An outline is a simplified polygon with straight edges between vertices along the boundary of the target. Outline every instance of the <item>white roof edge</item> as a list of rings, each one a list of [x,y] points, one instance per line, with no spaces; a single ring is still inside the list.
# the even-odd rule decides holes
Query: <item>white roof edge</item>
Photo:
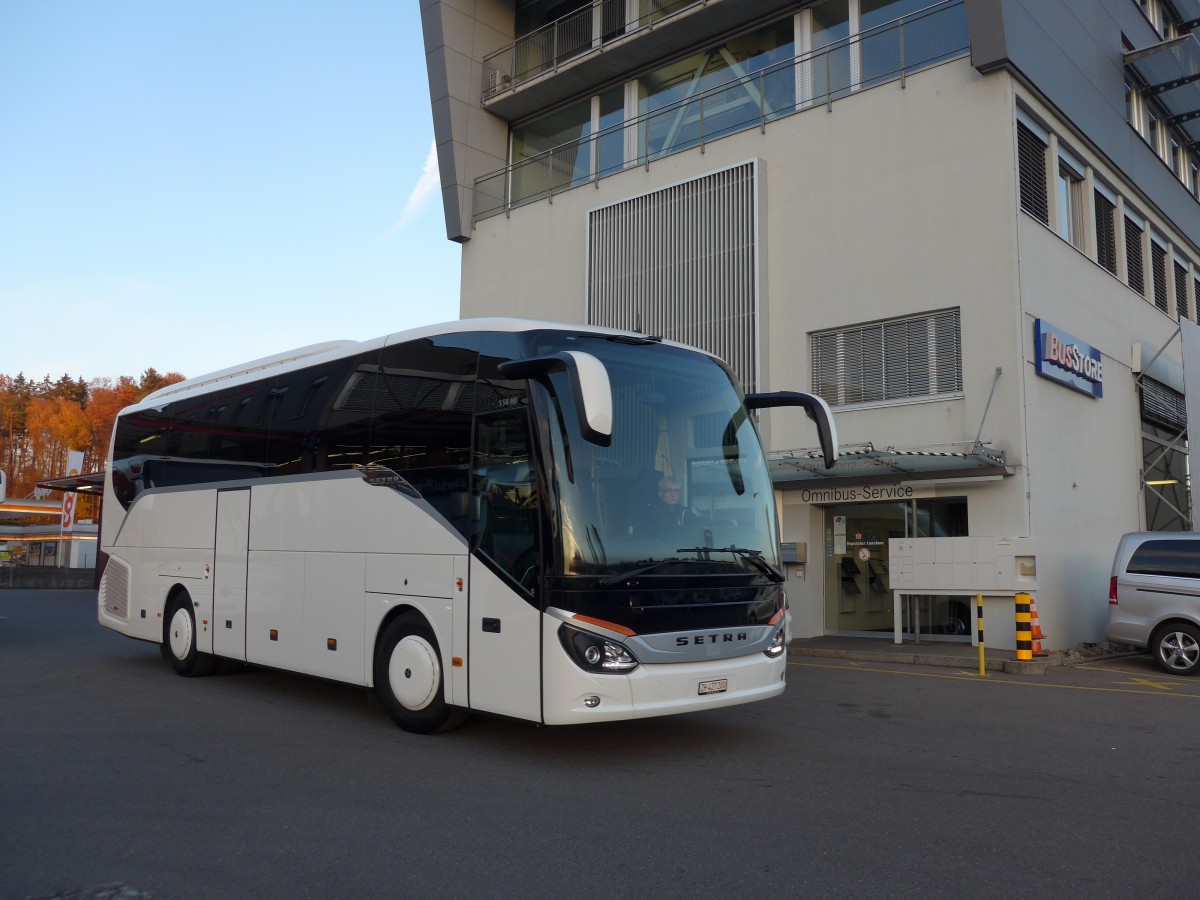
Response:
[[[646,339],[648,335],[637,332],[594,325],[512,317],[483,317],[465,319],[419,327],[360,342],[349,340],[329,341],[275,354],[249,362],[188,379],[161,389],[132,405],[128,409],[158,406],[164,402],[223,381],[231,381],[272,368],[284,370],[319,361],[319,357],[340,358],[352,347],[363,351],[427,337],[471,331],[523,332],[543,329],[577,331],[596,334]],[[711,355],[708,351],[675,341],[661,339],[664,345],[681,347]]]
[[[289,351],[282,352],[179,382],[160,389],[144,398],[138,405],[164,399],[176,394],[224,380],[229,380],[245,374],[274,367],[279,367],[291,362],[305,359],[356,344],[349,340],[336,340],[315,344]]]

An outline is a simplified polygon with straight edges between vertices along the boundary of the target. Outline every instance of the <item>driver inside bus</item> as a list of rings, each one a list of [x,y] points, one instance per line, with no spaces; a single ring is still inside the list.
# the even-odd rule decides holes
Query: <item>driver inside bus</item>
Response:
[[[669,476],[661,479],[657,486],[657,499],[651,502],[646,511],[647,526],[658,531],[664,531],[701,522],[700,518],[680,502],[681,498],[681,486],[679,481]]]

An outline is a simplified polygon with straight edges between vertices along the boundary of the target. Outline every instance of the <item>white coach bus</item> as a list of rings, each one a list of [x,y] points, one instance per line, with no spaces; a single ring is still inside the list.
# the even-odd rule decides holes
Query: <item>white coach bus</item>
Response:
[[[410,732],[438,732],[473,710],[551,725],[625,719],[707,709],[772,697],[784,691],[788,619],[773,493],[751,409],[798,404],[815,420],[827,466],[836,458],[836,436],[827,405],[806,393],[744,396],[726,364],[705,352],[638,333],[510,319],[480,319],[415,330],[368,341],[322,344],[175,384],[122,411],[117,421],[105,477],[98,621],[130,637],[161,643],[163,656],[182,676],[206,674],[223,657],[374,688],[393,721]],[[651,514],[664,477],[683,493],[683,521]]]

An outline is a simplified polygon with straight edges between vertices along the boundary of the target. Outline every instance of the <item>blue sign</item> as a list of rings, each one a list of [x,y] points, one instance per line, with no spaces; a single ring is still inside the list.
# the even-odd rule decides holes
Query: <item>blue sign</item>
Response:
[[[1034,332],[1037,373],[1095,398],[1103,397],[1102,368],[1102,358],[1099,350],[1077,339],[1068,333],[1039,319],[1034,320]]]

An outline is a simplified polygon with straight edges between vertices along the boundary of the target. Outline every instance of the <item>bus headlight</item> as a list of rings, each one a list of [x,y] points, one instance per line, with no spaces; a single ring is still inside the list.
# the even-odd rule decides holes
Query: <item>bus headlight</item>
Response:
[[[639,663],[625,646],[617,642],[563,625],[559,630],[560,641],[568,654],[580,667],[589,672],[598,673],[627,673],[637,668]]]
[[[785,652],[786,648],[784,639],[785,629],[781,626],[774,636],[770,645],[764,652],[769,658],[777,658]]]

